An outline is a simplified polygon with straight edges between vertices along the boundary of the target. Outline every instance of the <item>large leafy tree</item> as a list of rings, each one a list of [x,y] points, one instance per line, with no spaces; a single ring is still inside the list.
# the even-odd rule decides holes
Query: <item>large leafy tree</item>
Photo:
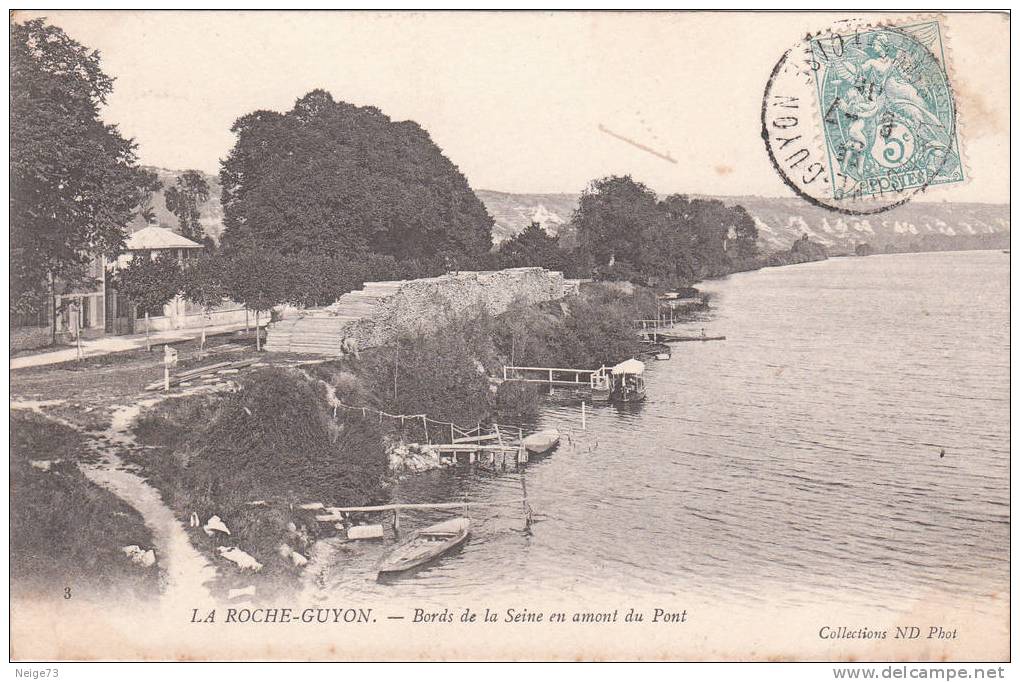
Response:
[[[750,222],[750,228],[757,234],[753,222],[742,208],[729,207],[715,199],[690,198],[682,195],[671,195],[662,202],[670,215],[671,221],[681,233],[685,234],[690,246],[690,254],[694,271],[698,277],[714,276],[729,273],[736,253],[730,251],[731,239],[735,237],[737,224],[741,223],[742,230],[746,231],[747,227],[740,218],[745,216]]]
[[[366,252],[387,255],[401,261],[415,258],[439,264],[448,256],[463,260],[482,256],[490,250],[492,219],[456,167],[446,158],[421,127],[412,121],[394,122],[374,107],[361,107],[334,101],[329,93],[317,89],[300,98],[290,112],[257,111],[239,118],[233,126],[236,143],[222,164],[220,173],[225,230],[221,240],[225,247],[256,247],[285,255],[300,254],[355,259]]]
[[[642,183],[634,181],[630,176],[610,176],[593,181],[580,197],[579,205],[572,218],[572,224],[576,228],[580,247],[592,256],[597,267],[604,269],[612,266],[618,261],[625,261],[632,264],[639,259],[639,253],[647,230],[662,220],[662,213],[658,206],[655,193]]]
[[[178,218],[180,233],[185,237],[197,242],[202,241],[204,235],[200,220],[200,206],[209,199],[210,191],[208,183],[203,175],[195,170],[188,170],[176,179],[176,184],[165,191],[164,196],[166,208]]]
[[[38,19],[10,25],[10,175],[10,279],[12,307],[24,313],[42,307],[51,280],[74,284],[84,280],[87,266],[96,255],[118,253],[124,246],[124,227],[132,218],[148,195],[160,186],[155,175],[138,167],[134,142],[121,136],[116,127],[102,122],[98,112],[112,90],[113,80],[101,71],[99,53],[82,46],[58,28]]]

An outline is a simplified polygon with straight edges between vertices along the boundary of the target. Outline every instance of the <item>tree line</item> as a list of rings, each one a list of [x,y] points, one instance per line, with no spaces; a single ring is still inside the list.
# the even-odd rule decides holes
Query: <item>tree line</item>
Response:
[[[211,196],[201,172],[187,171],[163,194],[167,207],[178,219],[179,233],[208,247],[200,256],[181,264],[168,257],[134,258],[110,283],[143,309],[156,308],[180,294],[206,307],[230,298],[259,314],[283,303],[306,306],[327,305],[365,281],[429,276],[452,270],[536,266],[565,271],[568,276],[629,280],[654,286],[674,286],[748,267],[758,257],[755,222],[743,208],[712,200],[673,194],[660,200],[652,190],[628,176],[595,179],[584,191],[564,235],[550,235],[536,222],[493,250],[491,217],[462,174],[416,122],[392,120],[377,109],[337,101],[325,90],[312,90],[285,113],[261,110],[239,117],[232,127],[236,141],[220,168],[224,229],[218,246],[203,234],[199,209]],[[114,257],[125,249],[125,227],[136,215],[147,215],[147,202],[160,185],[154,174],[139,167],[135,144],[98,116],[114,82],[101,71],[99,54],[79,44],[56,27],[34,20],[12,24],[11,191],[11,298],[13,310],[29,310],[44,304],[56,281],[69,288],[85,283],[88,263],[97,255]]]

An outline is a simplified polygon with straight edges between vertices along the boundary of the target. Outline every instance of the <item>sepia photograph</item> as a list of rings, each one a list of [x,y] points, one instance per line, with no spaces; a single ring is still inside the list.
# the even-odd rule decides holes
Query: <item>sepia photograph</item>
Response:
[[[40,677],[44,662],[615,661],[830,663],[820,677],[914,678],[948,663],[972,679],[1001,678],[1010,659],[1010,12],[412,11],[9,10],[9,658],[18,677]]]

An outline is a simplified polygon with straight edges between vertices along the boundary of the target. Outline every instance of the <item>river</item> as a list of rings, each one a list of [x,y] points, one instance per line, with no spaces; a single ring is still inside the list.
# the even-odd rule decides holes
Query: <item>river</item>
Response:
[[[586,432],[581,432],[578,403],[550,401],[536,426],[557,426],[573,434],[557,450],[530,463],[522,475],[443,470],[402,480],[394,496],[406,501],[506,501],[505,506],[473,510],[473,536],[464,549],[407,580],[377,585],[373,568],[383,546],[341,551],[317,579],[317,599],[333,602],[341,595],[375,596],[428,604],[476,603],[481,599],[538,597],[563,600],[593,592],[623,599],[656,596],[684,600],[731,602],[766,610],[817,604],[865,613],[905,612],[934,597],[966,605],[968,613],[1000,618],[1009,593],[1009,256],[998,252],[956,252],[845,258],[739,274],[702,285],[712,296],[711,307],[684,328],[728,337],[724,342],[677,343],[670,361],[648,363],[646,403],[635,407],[589,407]],[[523,531],[522,476],[535,517],[530,534]],[[440,516],[404,514],[405,529]]]

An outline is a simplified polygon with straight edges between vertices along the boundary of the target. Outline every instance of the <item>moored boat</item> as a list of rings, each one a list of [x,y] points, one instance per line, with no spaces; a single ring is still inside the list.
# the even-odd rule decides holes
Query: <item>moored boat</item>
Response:
[[[645,396],[645,387],[642,374],[645,368],[645,364],[633,358],[620,363],[612,368],[613,384],[614,388],[612,397],[613,401],[626,403],[644,400]]]
[[[528,452],[536,454],[542,454],[547,452],[554,448],[560,442],[560,432],[556,429],[545,429],[531,434],[523,439],[522,444]]]
[[[408,540],[394,548],[382,561],[378,574],[380,578],[403,573],[431,562],[465,543],[470,535],[470,520],[463,517],[458,517],[416,531]]]

